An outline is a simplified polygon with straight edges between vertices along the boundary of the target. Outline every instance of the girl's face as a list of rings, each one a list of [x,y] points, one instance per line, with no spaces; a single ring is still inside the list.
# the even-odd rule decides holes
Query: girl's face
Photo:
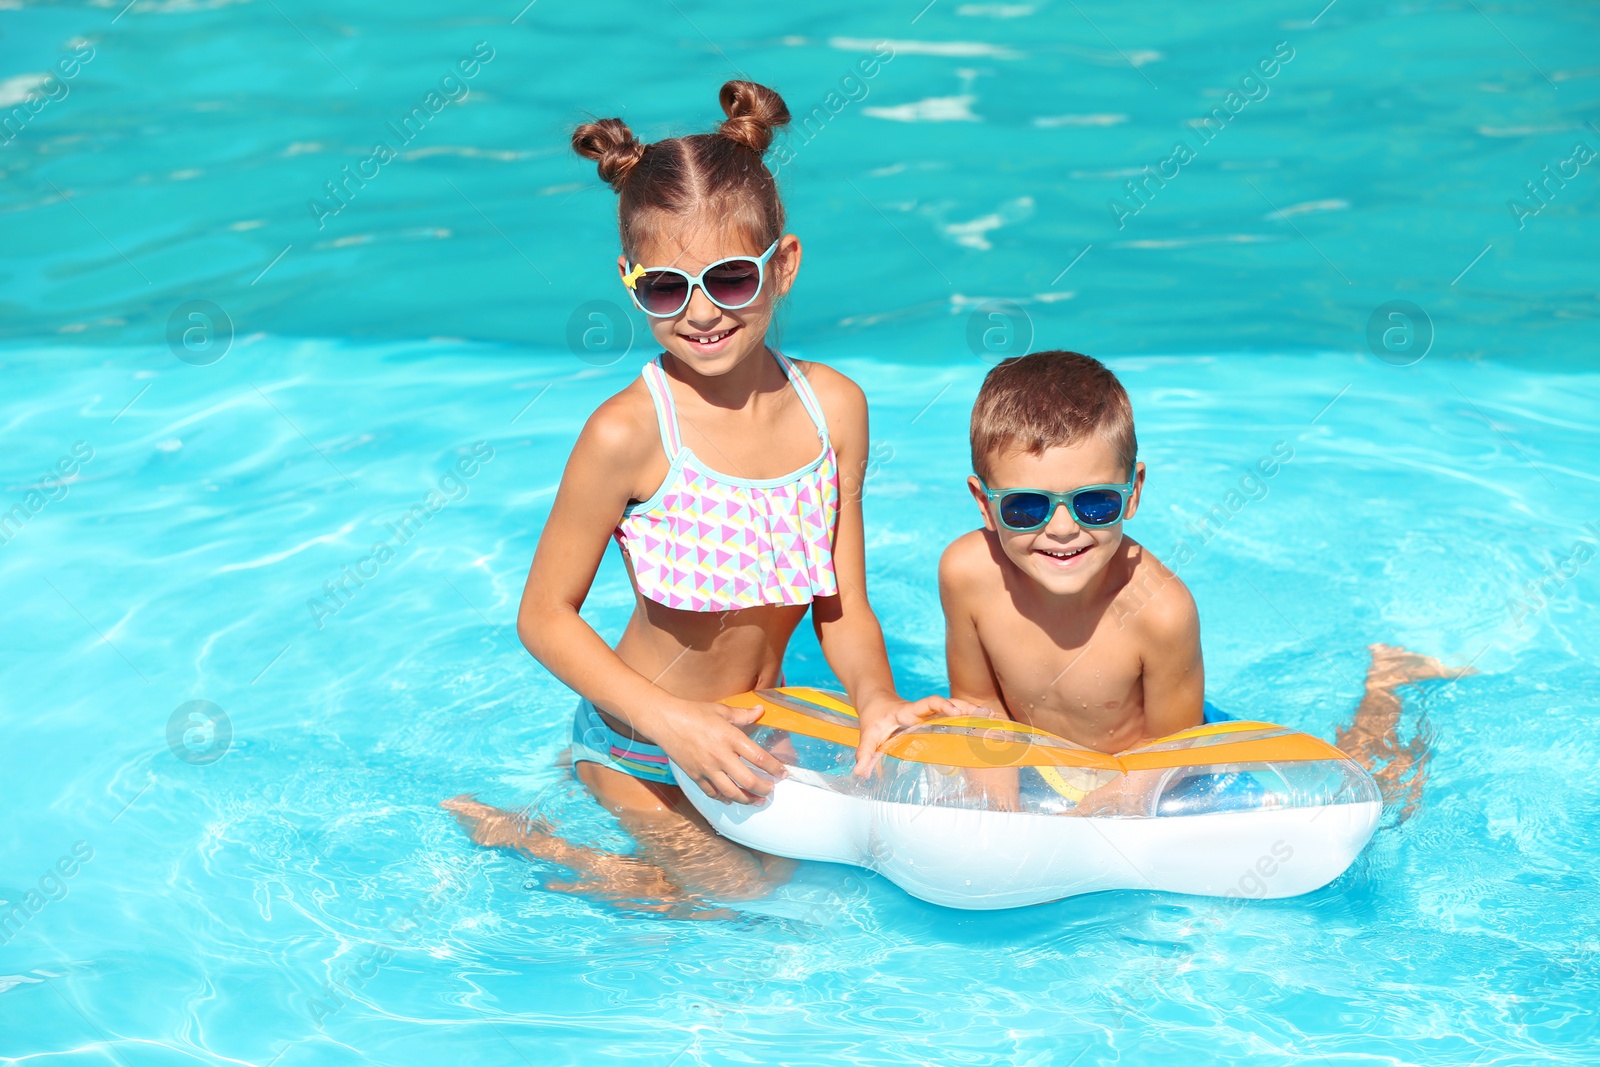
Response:
[[[688,304],[677,315],[667,318],[647,317],[653,335],[661,347],[699,375],[719,376],[738,366],[749,354],[762,351],[778,298],[789,292],[801,260],[801,244],[794,235],[784,235],[766,266],[761,292],[752,303],[735,311],[722,308],[711,301],[700,286],[693,287]],[[731,256],[746,256],[759,259],[766,247],[754,247],[751,238],[730,228],[693,226],[676,230],[669,225],[640,245],[636,263],[647,268],[673,267],[694,277],[708,265]],[[626,278],[630,266],[626,255],[618,258],[619,274]]]

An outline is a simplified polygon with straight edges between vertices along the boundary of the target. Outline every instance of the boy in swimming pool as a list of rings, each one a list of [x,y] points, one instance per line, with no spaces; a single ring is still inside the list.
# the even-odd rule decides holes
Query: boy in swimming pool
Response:
[[[970,420],[973,471],[967,481],[985,525],[953,541],[941,558],[939,581],[947,628],[947,656],[952,695],[1098,751],[1111,753],[1203,723],[1204,677],[1196,606],[1185,585],[1144,547],[1124,534],[1122,523],[1136,514],[1146,469],[1138,460],[1132,409],[1126,391],[1109,370],[1088,355],[1048,350],[1003,362],[987,375]]]
[[[973,473],[967,480],[984,525],[956,539],[944,552],[939,569],[951,697],[1091,748],[1112,754],[1200,724],[1215,714],[1205,701],[1197,606],[1183,582],[1121,527],[1137,513],[1144,477],[1128,395],[1111,371],[1087,355],[1048,350],[1003,362],[986,376],[970,418]],[[1405,799],[1402,819],[1413,809],[1426,776],[1427,747],[1421,738],[1401,747],[1398,732],[1400,702],[1393,692],[1402,685],[1472,673],[1396,647],[1373,644],[1365,694],[1351,725],[1338,731],[1338,746],[1375,774],[1387,800]],[[1077,800],[1078,814],[1119,806],[1126,798],[1090,773],[1062,776],[1056,788]],[[978,770],[969,775],[1002,807],[1016,803],[1016,771]]]

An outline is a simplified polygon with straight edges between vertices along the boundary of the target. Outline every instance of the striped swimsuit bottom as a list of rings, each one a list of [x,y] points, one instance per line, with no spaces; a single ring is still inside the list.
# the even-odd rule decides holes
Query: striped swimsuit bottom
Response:
[[[593,762],[636,778],[661,784],[676,785],[668,766],[668,757],[660,747],[648,742],[623,736],[609,726],[592,703],[580,697],[575,711],[571,743],[571,760],[574,766],[581,762]],[[781,673],[775,687],[782,688],[786,683]]]
[[[639,779],[670,785],[675,783],[668,766],[668,757],[659,746],[640,740],[628,738],[612,729],[604,720],[593,704],[585,699],[579,698],[574,718],[571,745],[572,763],[593,762]]]

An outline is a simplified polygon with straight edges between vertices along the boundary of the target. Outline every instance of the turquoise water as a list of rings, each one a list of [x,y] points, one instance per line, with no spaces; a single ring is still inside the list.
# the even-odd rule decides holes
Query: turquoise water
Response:
[[[1600,149],[1594,10],[1358,4],[1218,12],[950,2],[873,14],[842,5],[776,16],[741,7],[538,5],[452,15],[385,7],[140,4],[0,10],[0,93],[56,92],[0,152],[1,514],[22,505],[0,548],[0,723],[0,1062],[164,1063],[1148,1063],[1590,1063],[1600,1034],[1597,851],[1600,515],[1594,165],[1585,165],[1519,226],[1506,202],[1583,142]],[[674,922],[546,890],[562,871],[473,846],[437,803],[460,792],[535,811],[581,841],[620,847],[624,839],[561,767],[571,699],[518,645],[511,627],[523,577],[568,448],[589,410],[634,375],[646,351],[568,346],[568,325],[585,301],[615,301],[609,196],[562,147],[561,131],[584,112],[623,113],[651,134],[700,126],[734,66],[774,83],[807,112],[881,39],[897,43],[862,98],[791,142],[784,179],[807,266],[782,323],[786,349],[851,373],[872,399],[877,461],[867,500],[871,587],[905,691],[942,685],[934,554],[972,521],[964,491],[966,413],[993,350],[1024,335],[1106,356],[1132,392],[1151,483],[1131,532],[1164,556],[1188,542],[1213,696],[1229,709],[1330,737],[1355,708],[1369,642],[1401,643],[1482,673],[1408,692],[1402,735],[1431,740],[1430,775],[1413,818],[1388,821],[1351,872],[1315,895],[1261,904],[1117,892],[998,915],[945,912],[859,871],[819,864],[735,921]],[[319,230],[307,202],[483,40],[496,50],[452,103]],[[1296,54],[1209,144],[1185,130],[1281,40]],[[1105,202],[1186,136],[1196,156],[1118,231]],[[632,601],[613,555],[584,610],[603,635],[618,635]],[[815,642],[801,635],[786,662],[793,682],[828,682]],[[34,76],[82,47],[95,49],[62,93]],[[1281,441],[1294,454],[1269,481],[1244,479]],[[345,598],[325,594],[349,566],[371,576]],[[399,534],[390,526],[431,496],[437,510]]]

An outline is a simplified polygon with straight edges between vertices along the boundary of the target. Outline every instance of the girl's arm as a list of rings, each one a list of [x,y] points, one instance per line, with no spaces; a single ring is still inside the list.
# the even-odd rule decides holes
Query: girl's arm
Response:
[[[535,553],[518,614],[518,634],[531,654],[569,687],[651,739],[710,796],[752,804],[771,792],[772,783],[751,770],[744,760],[777,778],[784,774],[782,765],[734,725],[756,721],[762,709],[741,709],[675,697],[627,665],[579,615],[614,528],[631,498],[649,496],[640,484],[660,450],[652,407],[630,389],[606,402],[589,420],[575,445]]]
[[[840,471],[841,493],[833,556],[839,595],[817,599],[811,608],[817,637],[831,669],[846,688],[859,716],[861,727],[855,772],[865,776],[877,761],[879,747],[899,726],[912,725],[934,715],[960,715],[963,710],[944,697],[932,696],[908,703],[896,694],[881,627],[867,599],[861,498],[867,468],[868,420],[866,399],[858,386],[843,375],[817,364],[809,364],[804,370],[822,401]]]

